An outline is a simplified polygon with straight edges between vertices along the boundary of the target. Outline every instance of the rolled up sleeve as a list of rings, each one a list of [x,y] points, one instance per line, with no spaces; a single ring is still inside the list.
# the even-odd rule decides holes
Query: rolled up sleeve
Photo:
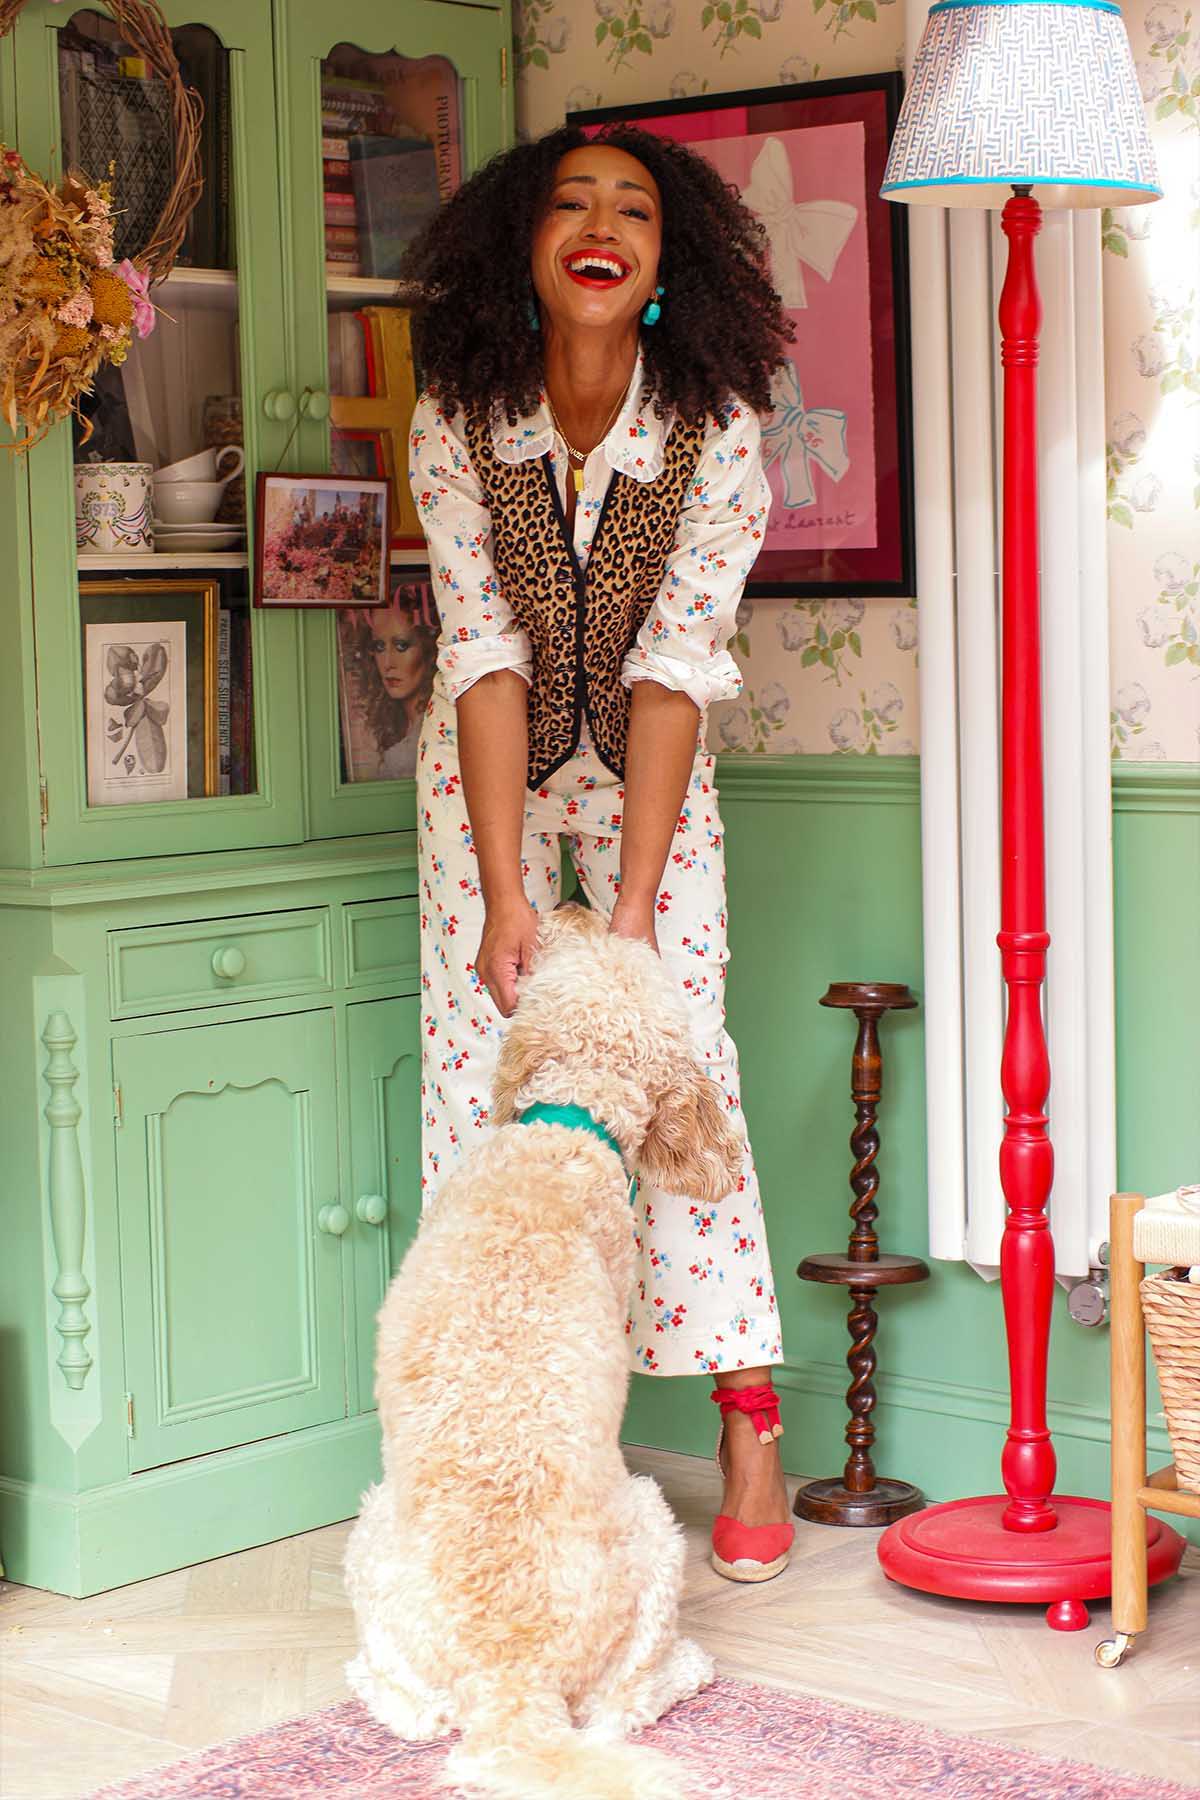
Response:
[[[410,484],[428,547],[432,585],[442,623],[436,662],[450,699],[456,700],[484,675],[498,669],[512,669],[530,682],[532,660],[529,639],[500,593],[492,556],[492,523],[482,490],[472,465],[459,418],[449,419],[427,393],[416,404],[410,434]]]
[[[712,703],[735,697],[743,687],[740,673],[727,647],[735,632],[737,607],[747,578],[762,545],[770,502],[769,486],[762,466],[760,423],[755,413],[743,403],[733,402],[722,424],[715,424],[701,454],[679,522],[660,590],[621,669],[625,686],[647,679],[688,695],[702,712]]]

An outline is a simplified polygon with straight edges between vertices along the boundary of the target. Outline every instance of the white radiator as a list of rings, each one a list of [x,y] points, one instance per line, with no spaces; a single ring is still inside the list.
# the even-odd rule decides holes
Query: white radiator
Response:
[[[928,1176],[931,1255],[968,1262],[987,1279],[997,1276],[1005,1209],[997,1168],[1004,1112],[999,1077],[1005,1002],[995,938],[999,926],[1000,374],[996,310],[1007,252],[996,214],[915,206],[910,211],[920,682]],[[1046,1009],[1052,1076],[1049,1111],[1056,1172],[1050,1207],[1058,1275],[1065,1280],[1096,1266],[1116,1174],[1103,347],[1098,213],[1047,213],[1036,248],[1044,312],[1039,397],[1040,512],[1049,950]],[[917,5],[908,19],[910,61],[925,20]]]

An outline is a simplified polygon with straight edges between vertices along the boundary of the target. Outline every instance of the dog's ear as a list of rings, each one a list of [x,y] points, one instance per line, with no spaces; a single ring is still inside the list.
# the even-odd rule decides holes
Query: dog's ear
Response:
[[[514,1116],[516,1095],[526,1081],[545,1060],[548,1052],[545,1030],[528,1010],[518,1007],[505,1031],[492,1083],[491,1123],[497,1127],[511,1122]]]
[[[638,1157],[638,1169],[648,1182],[669,1194],[676,1194],[712,1204],[734,1191],[742,1172],[744,1147],[740,1135],[732,1129],[719,1087],[695,1064],[659,1098]]]

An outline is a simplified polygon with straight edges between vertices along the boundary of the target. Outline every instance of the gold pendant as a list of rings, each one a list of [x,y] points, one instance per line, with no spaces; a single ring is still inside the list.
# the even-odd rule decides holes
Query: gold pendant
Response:
[[[584,482],[584,471],[582,466],[572,468],[575,490],[577,495],[582,493]]]

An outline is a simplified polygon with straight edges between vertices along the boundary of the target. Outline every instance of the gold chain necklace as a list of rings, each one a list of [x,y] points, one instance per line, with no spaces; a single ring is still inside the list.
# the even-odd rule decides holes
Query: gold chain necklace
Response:
[[[552,422],[568,453],[569,461],[580,465],[571,469],[576,495],[582,493],[584,472],[583,466],[589,453],[581,452],[566,439],[547,391],[546,399]],[[628,388],[619,397],[606,422],[599,436],[598,442],[603,442],[627,396]]]

